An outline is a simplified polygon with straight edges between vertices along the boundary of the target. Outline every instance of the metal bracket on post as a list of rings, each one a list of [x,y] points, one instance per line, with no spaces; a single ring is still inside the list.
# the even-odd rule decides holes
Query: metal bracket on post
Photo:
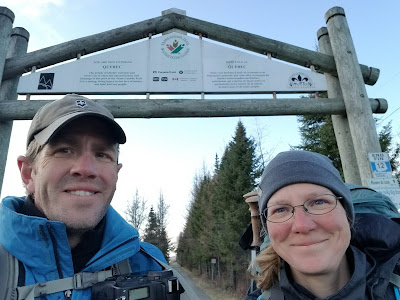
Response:
[[[37,66],[32,66],[31,73],[35,73],[37,68]],[[27,101],[31,100],[31,94],[26,94],[26,100],[29,100]]]

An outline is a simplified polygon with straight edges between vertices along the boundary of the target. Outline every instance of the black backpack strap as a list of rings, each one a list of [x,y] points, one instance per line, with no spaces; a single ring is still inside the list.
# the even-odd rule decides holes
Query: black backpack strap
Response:
[[[117,263],[112,266],[113,274],[118,275],[128,274],[132,273],[131,264],[130,266],[129,258],[125,259],[124,260]]]
[[[15,296],[15,289],[18,283],[19,265],[18,260],[12,255],[0,244],[0,299],[13,299]]]

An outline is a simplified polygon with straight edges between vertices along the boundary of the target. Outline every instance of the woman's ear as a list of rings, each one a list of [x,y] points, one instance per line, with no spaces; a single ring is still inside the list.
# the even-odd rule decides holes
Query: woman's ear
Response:
[[[33,172],[33,164],[29,159],[24,156],[18,156],[17,161],[20,172],[20,175],[23,182],[26,188],[29,192],[33,194],[35,190],[34,182],[32,174]]]

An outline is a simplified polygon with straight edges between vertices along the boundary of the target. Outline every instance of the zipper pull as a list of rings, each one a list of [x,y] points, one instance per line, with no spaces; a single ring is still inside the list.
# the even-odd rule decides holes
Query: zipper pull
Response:
[[[71,290],[68,290],[64,291],[64,299],[66,300],[70,300],[72,295],[72,291]]]

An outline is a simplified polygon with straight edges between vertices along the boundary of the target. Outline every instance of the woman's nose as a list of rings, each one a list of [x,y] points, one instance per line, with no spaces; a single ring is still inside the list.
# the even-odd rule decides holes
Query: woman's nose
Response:
[[[302,204],[301,206],[298,206],[294,207],[294,216],[292,217],[293,221],[292,230],[296,232],[306,232],[315,228],[315,223],[313,219],[313,216],[306,212],[305,208]]]

